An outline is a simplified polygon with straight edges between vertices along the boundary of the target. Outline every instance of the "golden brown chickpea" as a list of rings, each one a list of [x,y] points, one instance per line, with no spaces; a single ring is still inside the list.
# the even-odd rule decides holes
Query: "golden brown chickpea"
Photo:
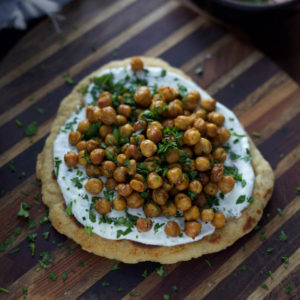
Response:
[[[222,163],[224,163],[226,159],[227,155],[224,148],[220,147],[218,149],[217,147],[213,153],[213,158],[219,162]]]
[[[184,216],[185,220],[189,221],[193,221],[197,220],[200,216],[200,211],[198,207],[194,205],[195,206],[193,206],[189,209],[185,211],[184,212]]]
[[[116,168],[113,173],[113,178],[118,182],[124,182],[126,181],[127,173],[126,168],[122,166],[117,168]]]
[[[106,176],[104,177],[111,178],[113,176],[113,172],[111,171],[109,171],[105,169],[101,166],[98,167],[101,173],[101,176]]]
[[[130,139],[130,143],[135,145],[139,145],[144,139],[145,141],[145,136],[142,134],[137,134],[139,135],[131,136]]]
[[[170,102],[168,106],[167,115],[168,118],[174,118],[178,116],[183,114],[183,109],[181,103],[183,103],[179,100],[178,100],[180,103],[177,102],[175,99],[174,101]]]
[[[119,128],[119,130],[122,136],[126,138],[127,137],[131,136],[131,135],[133,132],[133,127],[128,123],[124,125]]]
[[[137,229],[140,233],[143,232],[147,232],[151,230],[153,224],[151,219],[145,218],[139,218],[137,221],[136,225]]]
[[[217,194],[218,190],[218,185],[212,182],[210,182],[204,186],[204,192],[208,195],[215,196]]]
[[[153,98],[152,102],[158,101],[162,100],[160,101],[164,101],[164,98],[162,94],[161,93],[157,93],[153,95]]]
[[[224,172],[224,168],[223,166],[219,164],[215,164],[211,171],[211,174],[210,179],[214,182],[219,182],[223,177]]]
[[[79,122],[77,130],[82,133],[86,133],[90,127],[91,125],[91,124],[89,120],[83,120]]]
[[[209,154],[211,152],[212,148],[211,142],[208,139],[204,138],[200,138],[200,140],[194,147],[194,153],[197,155],[205,154]]]
[[[166,100],[165,101],[169,102],[177,98],[178,94],[176,90],[171,87],[167,86],[163,87],[160,87],[158,90],[158,92],[164,97],[162,98]]]
[[[196,167],[197,170],[203,172],[209,170],[211,168],[210,163],[210,162],[206,157],[200,156],[198,157],[197,157],[195,161]]]
[[[70,168],[74,166],[78,163],[78,155],[75,153],[71,151],[67,152],[64,156],[64,160],[67,166]]]
[[[89,165],[88,164],[88,162],[86,158],[86,154],[88,156],[86,152],[86,150],[81,150],[78,154],[78,163],[83,166]]]
[[[132,192],[133,191],[131,186],[129,184],[121,183],[122,184],[118,184],[116,188],[120,195],[126,197],[128,197]]]
[[[166,234],[167,235],[172,237],[176,237],[180,235],[181,230],[178,224],[174,221],[169,221],[166,225],[164,229],[164,230]]]
[[[198,180],[194,180],[190,182],[189,185],[189,190],[194,193],[196,194],[200,194],[202,191],[202,187],[203,189],[201,182]]]
[[[161,206],[162,211],[162,215],[167,217],[171,216],[175,216],[177,211],[176,205],[172,202],[169,203],[165,205]]]
[[[104,169],[110,172],[114,171],[116,169],[116,165],[113,161],[107,160],[103,162],[102,161],[102,165],[103,169]]]
[[[217,126],[213,123],[208,123],[207,121],[206,126],[206,135],[211,138],[213,138],[217,136],[218,135],[217,130]]]
[[[189,182],[185,177],[184,175],[182,179],[179,183],[176,184],[176,188],[178,191],[182,191],[186,189],[187,189],[188,185],[189,187]]]
[[[127,159],[127,156],[125,154],[121,153],[122,154],[117,155],[116,159],[118,164],[121,165],[123,165]]]
[[[80,141],[80,142],[76,144],[76,149],[77,147],[78,152],[82,150],[86,150],[87,146],[87,142],[85,141]]]
[[[162,188],[160,188],[152,191],[152,197],[153,201],[159,205],[164,205],[166,204],[169,197],[169,195],[167,191]]]
[[[126,168],[127,172],[130,176],[133,176],[136,172],[136,160],[132,159],[130,160],[129,161],[129,166],[130,167]]]
[[[105,151],[102,149],[97,149],[93,150],[90,154],[90,156],[91,162],[95,165],[99,165],[103,160],[105,156]]]
[[[101,109],[97,106],[88,106],[86,110],[86,114],[89,121],[93,123],[95,122],[100,121],[101,113]]]
[[[150,201],[145,204],[143,209],[145,214],[147,217],[151,217],[151,218],[159,216],[161,214],[161,210],[159,206],[155,203],[151,201]]]
[[[151,157],[150,157],[146,159],[145,159],[144,163],[147,165],[148,171],[152,172],[153,171],[157,168],[159,167],[160,160],[159,157],[155,156]]]
[[[118,109],[118,113],[121,115],[125,116],[127,118],[131,115],[132,111],[132,110],[131,106],[124,104],[120,104],[122,105],[119,105]]]
[[[216,100],[212,98],[205,98],[207,99],[202,99],[201,102],[201,106],[208,111],[212,111],[215,110],[216,106]]]
[[[204,208],[206,209],[201,210],[201,216],[200,216],[202,221],[206,223],[210,222],[212,221],[214,217],[214,213],[213,209],[208,208]]]
[[[190,207],[191,209],[192,203],[190,197],[183,193],[178,193],[175,197],[175,201],[176,207],[180,210],[184,211],[189,209]]]
[[[150,106],[150,110],[155,109],[156,109],[159,115],[165,114],[164,113],[164,108],[166,105],[166,103],[164,101],[160,100],[152,100],[152,104]]]
[[[86,166],[86,175],[90,177],[95,176],[100,176],[101,174],[100,169],[98,167],[91,164],[90,164]]]
[[[106,182],[105,187],[109,190],[115,190],[115,189],[117,186],[117,182],[112,178],[108,178]]]
[[[143,175],[139,174],[135,174],[133,177],[134,179],[144,182],[144,178]]]
[[[184,170],[184,171],[188,172],[195,171],[196,169],[196,167],[195,160],[191,159],[190,162],[190,164],[184,164],[183,168]]]
[[[135,132],[138,131],[145,130],[147,127],[147,122],[144,120],[138,120],[140,121],[136,121],[134,124],[133,128]]]
[[[200,234],[202,225],[201,224],[201,223],[195,221],[185,222],[185,230],[186,235],[194,239]]]
[[[99,129],[99,133],[102,138],[105,138],[107,134],[112,133],[112,127],[107,125],[102,125]]]
[[[109,106],[108,106],[101,109],[101,118],[102,122],[106,125],[111,125],[115,123],[116,119],[116,113],[113,107]]]
[[[197,205],[197,206],[201,208],[207,205],[207,200],[206,196],[202,191],[201,193],[197,195],[195,199],[194,198],[193,203]]]
[[[126,124],[127,122],[127,118],[125,116],[121,115],[116,115],[116,121],[115,123],[117,126],[121,126]]]
[[[134,179],[132,179],[129,184],[130,184],[130,187],[135,191],[140,192],[144,192],[146,188],[144,183],[138,180]]]
[[[209,175],[203,172],[199,172],[198,175],[199,179],[202,184],[202,185],[206,185],[210,180],[210,179]]]
[[[144,200],[140,195],[139,193],[135,192],[133,192],[127,199],[127,203],[128,207],[133,208],[138,208],[142,206],[144,202]]]
[[[231,192],[233,189],[235,184],[235,180],[230,176],[224,176],[218,183],[218,187],[224,195],[225,194]]]
[[[208,114],[208,121],[217,125],[217,126],[221,126],[224,123],[225,119],[224,115],[220,113],[213,111]]]
[[[190,116],[191,114],[191,112],[187,110],[184,110],[183,113],[184,116]]]
[[[134,95],[134,99],[137,104],[142,107],[145,108],[149,107],[152,101],[151,92],[149,88],[150,87],[145,86],[141,86],[135,93]]]
[[[101,180],[96,178],[91,178],[86,182],[85,187],[86,191],[92,194],[97,194],[101,192],[103,188],[103,184]]]
[[[159,122],[158,121],[154,121],[150,123],[148,127],[155,126],[160,130],[162,131],[164,129],[163,125]]]
[[[82,136],[80,132],[78,131],[72,131],[71,133],[70,131],[69,138],[69,142],[71,145],[75,145],[81,141]]]
[[[169,191],[173,188],[173,184],[169,183],[168,181],[164,181],[163,186],[162,188],[166,191],[168,192]]]
[[[187,130],[191,124],[191,118],[189,116],[185,116],[182,115],[178,116],[174,119],[174,123],[175,127],[176,127],[181,130]]]
[[[147,157],[149,157],[153,156],[156,151],[157,151],[157,147],[155,143],[154,143],[150,140],[146,139],[140,144],[140,148],[143,155]]]
[[[111,205],[109,201],[107,199],[103,198],[99,198],[95,204],[95,209],[99,214],[104,215],[110,212],[111,210]]]
[[[147,129],[146,134],[148,139],[152,141],[157,144],[162,138],[162,133],[160,129],[156,126],[149,126]]]
[[[231,135],[230,131],[226,128],[224,127],[220,127],[220,129],[219,127],[217,131],[218,133],[218,137],[220,141],[221,145],[225,143],[229,139]]]
[[[202,109],[198,109],[200,110],[197,110],[195,114],[196,114],[196,118],[202,118],[204,120],[208,119],[207,118],[207,113]]]
[[[118,154],[118,148],[117,150],[116,146],[108,146],[105,150],[105,154],[106,158],[111,159],[111,157],[113,157]]]
[[[196,118],[193,124],[193,128],[194,127],[199,131],[201,135],[204,135],[206,131],[206,122],[201,118]]]
[[[175,184],[179,183],[181,180],[183,175],[182,172],[181,168],[175,167],[168,170],[167,175],[167,177],[170,183]]]
[[[100,108],[106,107],[111,105],[112,104],[112,100],[110,95],[108,94],[101,95],[103,94],[101,94],[98,99],[98,103],[97,103]]]
[[[178,162],[178,161],[180,157],[180,153],[178,149],[173,149],[167,154],[166,155],[166,159],[169,164]]]
[[[190,146],[196,145],[200,140],[200,136],[201,136],[199,131],[195,128],[190,128],[184,132],[183,141],[186,144]]]
[[[86,149],[88,153],[89,151],[89,153],[95,149],[99,146],[99,143],[97,141],[90,139],[92,140],[87,141],[87,145]]]
[[[224,227],[226,220],[226,219],[223,213],[221,212],[216,212],[214,215],[214,217],[211,223],[213,223],[211,224],[217,228],[221,228]]]
[[[165,128],[169,128],[174,127],[174,120],[170,119],[165,119],[162,124],[164,127]]]
[[[163,180],[161,176],[154,172],[153,172],[149,173],[149,174],[147,178],[147,183],[148,187],[152,189],[156,189],[162,186],[163,182]]]
[[[119,195],[113,200],[113,208],[118,211],[122,211],[123,210],[127,207],[127,203],[124,197],[123,197]]]
[[[135,72],[142,71],[144,69],[144,65],[142,60],[140,59],[142,58],[136,57],[132,57],[130,63],[132,71]]]
[[[191,91],[187,94],[186,98],[186,102],[185,100],[183,108],[191,111],[195,110],[200,99],[200,95],[198,91]]]

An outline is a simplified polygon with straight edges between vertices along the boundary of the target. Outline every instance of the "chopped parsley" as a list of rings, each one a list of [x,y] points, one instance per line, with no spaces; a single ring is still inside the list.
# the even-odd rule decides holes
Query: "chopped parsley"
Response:
[[[30,215],[28,211],[31,207],[31,205],[26,202],[21,202],[19,210],[17,214],[18,218],[19,217],[29,218]]]
[[[101,281],[101,285],[104,287],[106,287],[110,286],[110,283],[109,283],[105,281],[103,281],[102,283]]]
[[[83,186],[80,179],[77,177],[75,177],[70,180],[73,182],[74,186],[78,188],[79,189],[81,189]]]
[[[0,292],[2,292],[8,294],[9,294],[9,290],[4,288],[0,287]]]
[[[57,157],[54,158],[55,168],[55,175],[58,176],[59,172],[59,168],[62,162],[62,160],[61,160]]]
[[[70,202],[67,206],[65,211],[65,215],[68,216],[72,215],[72,206],[73,202]]]
[[[18,127],[22,127],[23,125],[23,124],[20,120],[16,119],[15,118],[15,122]]]
[[[84,230],[89,236],[92,236],[93,232],[92,231],[92,227],[88,226],[86,226],[85,225]]]
[[[37,132],[38,126],[37,128],[37,123],[38,122],[34,121],[32,122],[25,127],[24,132],[26,136],[32,136],[36,134]]]
[[[261,285],[260,286],[265,289],[268,290],[269,288],[265,283],[261,283]]]
[[[164,223],[156,223],[154,226],[154,232],[157,233],[159,228],[160,228],[166,224]]]
[[[168,294],[164,294],[163,297],[164,300],[170,300],[170,295]]]
[[[211,262],[207,259],[204,260],[206,264],[207,264],[210,269],[212,266]]]
[[[283,241],[282,242],[287,240],[288,238],[284,231],[282,230],[279,236],[279,241]]]
[[[128,294],[131,296],[135,296],[133,297],[140,296],[140,293],[135,291],[132,291]]]
[[[177,292],[178,291],[178,287],[175,285],[174,285],[171,287],[174,292]]]
[[[160,76],[163,77],[165,77],[167,73],[167,72],[164,68],[161,72]]]
[[[256,131],[252,132],[252,135],[255,137],[261,137],[261,134],[258,132],[254,132]]]
[[[56,281],[57,279],[57,275],[53,272],[51,272],[49,276],[49,279],[52,281]]]
[[[201,67],[197,67],[196,69],[195,67],[194,73],[195,75],[199,75],[203,73],[203,69]]]
[[[285,288],[285,292],[286,294],[290,294],[291,292],[291,287],[289,283]]]
[[[145,269],[142,274],[141,276],[145,278],[148,276],[148,271]]]
[[[280,209],[282,208],[277,208],[277,212],[282,218],[284,215],[284,214],[282,210]]]
[[[61,76],[63,77],[63,78],[68,85],[74,85],[75,83],[75,82],[71,77],[69,72],[67,72]]]
[[[119,270],[120,268],[119,263],[116,264],[111,267],[111,270]]]
[[[65,270],[62,274],[62,279],[65,280],[68,278],[68,275],[66,271]]]
[[[156,268],[155,271],[158,275],[162,277],[162,276],[166,274],[167,272],[162,265],[161,266]]]
[[[240,204],[245,202],[246,198],[246,195],[240,195],[236,202],[236,204]]]

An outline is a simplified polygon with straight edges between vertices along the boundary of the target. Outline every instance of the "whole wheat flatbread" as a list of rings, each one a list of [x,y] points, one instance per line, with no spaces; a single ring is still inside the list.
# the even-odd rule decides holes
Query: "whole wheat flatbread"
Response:
[[[94,234],[90,236],[85,232],[82,225],[73,218],[65,215],[65,203],[58,184],[52,175],[53,165],[53,143],[61,127],[76,109],[76,105],[83,105],[83,95],[77,90],[82,86],[88,85],[90,81],[89,79],[105,69],[127,66],[130,62],[130,59],[123,60],[110,62],[82,80],[73,90],[70,95],[64,98],[60,105],[57,115],[52,125],[50,134],[46,141],[43,151],[38,155],[37,166],[37,176],[42,182],[42,197],[43,201],[49,208],[49,218],[53,226],[61,233],[72,239],[77,243],[81,245],[82,249],[92,253],[112,259],[116,259],[126,263],[137,263],[143,261],[150,261],[159,262],[165,264],[175,263],[179,261],[184,261],[199,257],[205,254],[221,251],[231,245],[236,241],[254,228],[262,216],[263,210],[271,196],[273,189],[274,181],[274,177],[272,169],[267,161],[263,157],[250,138],[252,162],[255,174],[255,183],[253,193],[255,201],[248,206],[243,212],[241,217],[237,219],[232,218],[227,220],[226,225],[220,229],[216,229],[212,235],[206,237],[199,241],[186,244],[168,247],[147,245],[127,240],[109,240]],[[158,58],[142,57],[145,66],[157,66],[176,73],[185,78],[192,80],[180,70],[172,67],[169,64]]]

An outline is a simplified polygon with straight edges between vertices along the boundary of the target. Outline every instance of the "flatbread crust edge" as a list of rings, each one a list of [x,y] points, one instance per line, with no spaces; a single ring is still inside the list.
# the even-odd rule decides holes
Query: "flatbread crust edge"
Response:
[[[77,243],[81,245],[82,249],[100,256],[118,260],[127,263],[136,263],[144,261],[150,261],[168,264],[184,261],[199,257],[205,254],[221,251],[231,245],[237,240],[252,230],[256,225],[262,216],[263,210],[272,194],[274,183],[274,177],[272,169],[268,162],[264,159],[259,151],[250,139],[251,149],[252,163],[255,173],[255,183],[253,193],[255,201],[248,206],[243,212],[241,217],[237,219],[232,218],[228,219],[224,227],[220,229],[216,229],[212,235],[206,237],[199,241],[186,244],[168,247],[147,245],[127,240],[109,240],[94,234],[90,236],[85,232],[83,226],[72,217],[65,216],[65,203],[58,184],[52,174],[54,164],[53,161],[53,143],[61,127],[75,110],[77,105],[82,105],[84,96],[77,89],[90,83],[90,78],[107,68],[122,67],[127,66],[130,62],[130,58],[122,60],[110,62],[82,80],[73,90],[70,95],[64,98],[60,105],[57,115],[52,125],[50,134],[46,141],[43,151],[38,156],[36,169],[38,178],[42,180],[42,197],[43,201],[49,208],[49,218],[56,230],[72,239]],[[180,70],[172,67],[161,59],[148,57],[142,57],[145,66],[157,66],[176,73],[181,76],[192,80]]]

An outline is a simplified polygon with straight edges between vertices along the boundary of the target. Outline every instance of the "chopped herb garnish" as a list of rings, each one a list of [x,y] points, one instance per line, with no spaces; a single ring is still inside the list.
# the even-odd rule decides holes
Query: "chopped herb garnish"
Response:
[[[279,240],[282,241],[286,241],[288,238],[284,231],[282,230],[279,236]]]
[[[284,262],[285,263],[289,263],[289,258],[285,256],[282,256],[281,258]]]
[[[44,239],[47,240],[49,238],[50,232],[45,232],[42,234]]]
[[[268,290],[269,288],[265,283],[261,283],[261,285],[260,286],[265,289]]]
[[[291,292],[291,287],[289,283],[285,288],[285,292],[286,294],[290,294]]]
[[[245,202],[246,199],[246,195],[240,195],[236,202],[236,204],[240,204],[244,202]]]
[[[148,276],[148,271],[145,269],[142,274],[141,276],[145,278]]]
[[[26,202],[21,202],[19,210],[17,214],[18,217],[30,218],[28,217],[30,216],[28,211],[31,207],[31,205]]]
[[[28,295],[28,288],[24,287],[23,289],[22,287],[22,291],[24,295]]]
[[[51,272],[49,276],[49,279],[52,281],[56,281],[57,279],[57,275],[53,272]]]
[[[296,187],[296,195],[300,195],[300,187]]]
[[[274,248],[269,248],[265,251],[268,253],[272,253],[274,250]]]
[[[131,296],[135,296],[133,297],[137,296],[140,296],[140,293],[138,292],[132,291],[128,294]]]
[[[241,268],[242,271],[246,271],[247,269],[247,268],[244,264]]]
[[[157,233],[159,228],[160,228],[166,224],[164,223],[156,223],[154,226],[154,232]]]
[[[256,137],[261,137],[261,134],[259,132],[255,132],[255,131],[251,134]]]
[[[210,269],[212,266],[211,262],[207,259],[204,260],[206,264],[207,264]]]
[[[161,267],[157,267],[155,270],[158,275],[161,276],[165,275],[167,272],[164,268],[163,266],[159,266]]]
[[[170,300],[170,295],[168,294],[164,294],[163,297],[164,300]]]
[[[35,255],[35,251],[36,247],[34,243],[29,243],[28,246],[29,247],[31,251],[31,255],[34,256]]]
[[[12,254],[17,253],[20,249],[19,248],[15,248],[11,250],[7,253]]]
[[[277,212],[282,218],[284,215],[284,214],[282,210],[280,209],[282,208],[277,208]]]
[[[163,77],[165,77],[167,73],[167,72],[164,68],[161,72],[160,76]]]
[[[18,127],[22,127],[23,125],[23,123],[17,119],[15,119],[15,122]]]
[[[65,211],[65,215],[67,216],[71,216],[72,214],[72,206],[73,202],[70,202],[67,206]]]
[[[22,227],[18,226],[19,227],[16,227],[14,231],[14,235],[16,236],[20,235],[22,231]]]
[[[74,186],[78,188],[79,189],[81,189],[83,186],[79,178],[77,177],[75,177],[70,180],[73,182]]]
[[[2,292],[8,294],[9,294],[9,290],[4,288],[0,287],[0,292]]]
[[[203,73],[203,68],[199,67],[197,67],[196,69],[195,67],[194,73],[195,75],[199,75]]]
[[[178,287],[175,285],[174,285],[171,287],[173,291],[177,292],[178,291]]]
[[[66,83],[70,85],[74,85],[75,83],[75,81],[70,77],[70,73],[68,72],[67,72],[66,73],[62,75],[62,76]]]
[[[46,216],[42,217],[40,220],[40,224],[43,224],[47,222],[48,221],[49,221],[48,217]]]
[[[25,135],[28,136],[32,136],[36,134],[37,132],[38,126],[37,128],[37,123],[38,122],[34,121],[32,122],[26,126],[25,130],[24,131]]]
[[[92,229],[90,226],[86,226],[85,225],[84,230],[89,236],[92,236],[92,232],[93,234]]]
[[[58,176],[59,172],[59,168],[62,162],[62,160],[61,160],[57,157],[54,158],[55,166],[55,175]]]
[[[100,283],[102,284],[101,285],[104,287],[107,287],[111,284],[105,281],[104,281]]]
[[[111,267],[111,270],[119,270],[120,269],[119,264],[119,263],[116,264]]]
[[[39,114],[44,114],[45,113],[45,109],[44,109],[40,107],[36,106],[35,108],[37,112],[41,113]]]
[[[68,275],[66,271],[65,270],[62,274],[63,281],[64,279],[65,281],[68,277]]]

